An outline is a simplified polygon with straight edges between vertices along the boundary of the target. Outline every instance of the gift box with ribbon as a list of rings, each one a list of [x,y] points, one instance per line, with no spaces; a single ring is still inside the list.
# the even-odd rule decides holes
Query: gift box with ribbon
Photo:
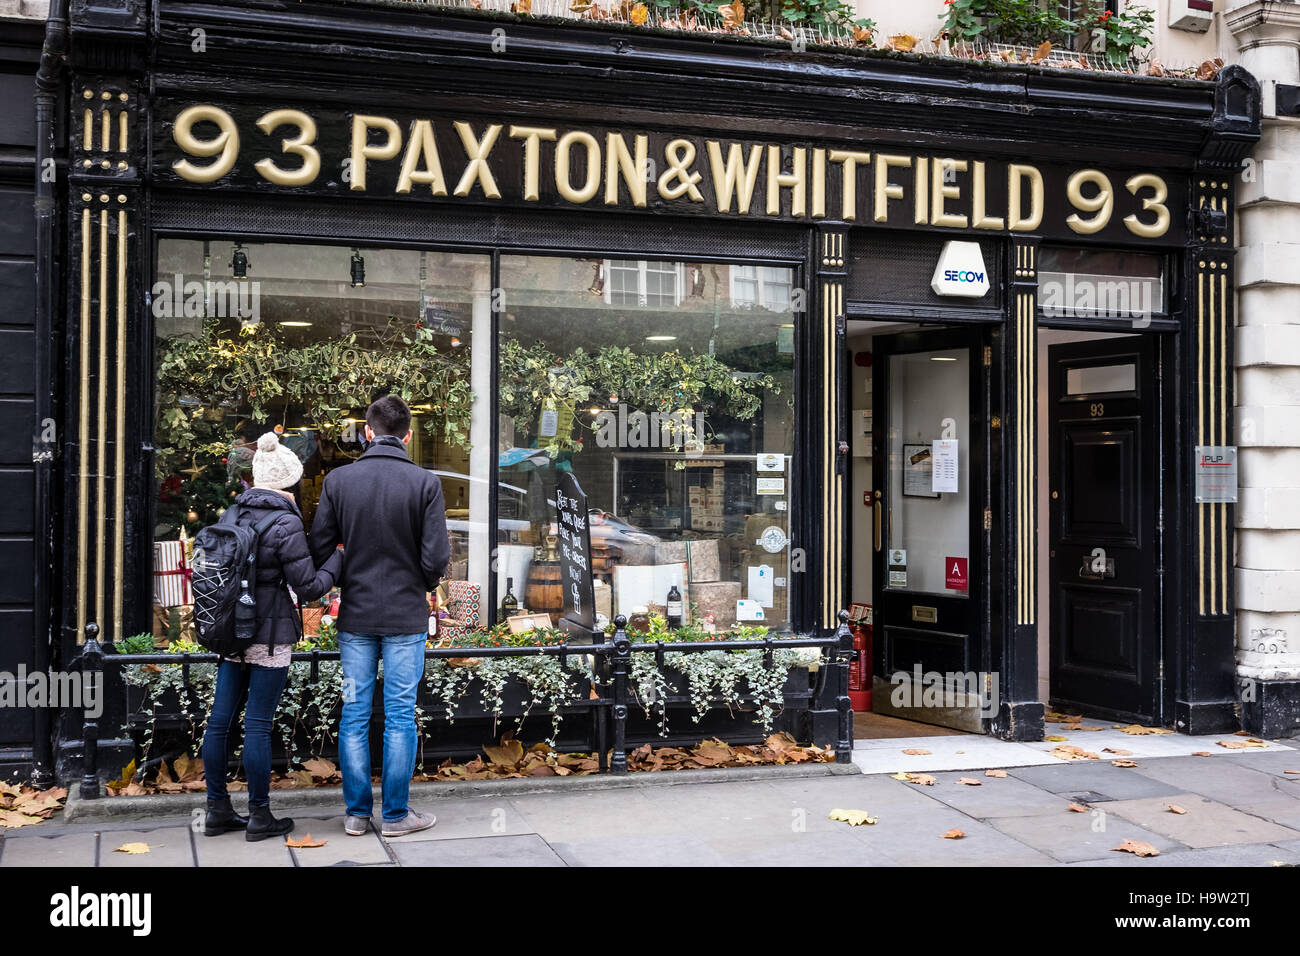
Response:
[[[153,565],[154,573],[153,604],[164,607],[170,607],[193,604],[191,585],[193,571],[191,565],[191,542],[185,538],[175,541],[155,541],[153,547]]]

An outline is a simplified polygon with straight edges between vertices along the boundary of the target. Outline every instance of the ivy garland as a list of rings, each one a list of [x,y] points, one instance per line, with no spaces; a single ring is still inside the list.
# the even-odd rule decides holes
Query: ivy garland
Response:
[[[696,723],[719,704],[733,711],[749,703],[764,733],[769,733],[783,705],[783,692],[791,667],[814,665],[821,655],[786,649],[775,651],[769,668],[761,651],[666,652],[664,670],[657,666],[654,653],[633,653],[629,684],[647,716],[658,715],[661,733],[668,733],[667,702],[671,690],[667,669],[685,676]],[[516,720],[516,735],[535,709],[551,715],[547,744],[557,746],[562,708],[583,694],[583,681],[597,683],[588,657],[574,655],[563,664],[558,656],[539,655],[427,660],[423,685],[450,725],[470,691],[478,686],[478,703],[494,720],[494,734],[505,715],[507,687],[513,679],[523,683],[523,710]],[[310,661],[294,661],[275,716],[275,727],[292,766],[322,755],[326,744],[336,738],[337,718],[344,687],[341,663],[334,661],[318,662],[318,679],[312,682]],[[130,719],[142,729],[142,760],[147,760],[154,744],[157,720],[174,707],[169,696],[174,691],[182,719],[188,724],[194,752],[200,752],[215,692],[217,665],[191,664],[187,690],[180,662],[125,667],[126,682],[144,688],[144,704]],[[454,641],[470,655],[475,647],[556,645],[565,639],[564,632],[554,628],[512,636],[503,624],[491,630],[471,633]],[[651,631],[634,636],[634,640],[674,642],[763,639],[768,632],[764,627],[743,627],[717,635],[689,629],[669,630],[661,617],[651,615]],[[417,771],[424,771],[423,742],[436,714],[417,704],[416,721],[422,745]],[[175,641],[166,649],[168,654],[205,653],[201,647],[188,641]],[[296,649],[332,648],[328,639],[319,643],[302,642]],[[237,734],[231,737],[242,742],[242,715]]]

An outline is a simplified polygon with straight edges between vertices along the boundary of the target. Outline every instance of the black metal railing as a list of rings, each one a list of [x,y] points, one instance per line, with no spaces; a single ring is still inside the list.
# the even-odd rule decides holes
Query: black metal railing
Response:
[[[569,656],[594,656],[607,662],[609,694],[594,696],[580,703],[595,710],[599,721],[599,760],[601,772],[627,773],[626,726],[632,700],[629,684],[633,653],[653,653],[661,670],[667,653],[702,653],[712,651],[762,650],[766,667],[772,667],[776,651],[815,647],[824,650],[814,699],[828,703],[835,712],[835,763],[851,763],[853,740],[852,712],[848,691],[850,666],[856,654],[847,624],[848,612],[840,611],[840,625],[831,636],[671,642],[633,641],[627,632],[625,616],[616,616],[614,633],[600,643],[565,643],[550,645],[494,647],[445,647],[425,649],[425,659],[555,656],[565,665]],[[180,665],[182,686],[189,688],[191,666],[218,663],[223,659],[215,653],[137,654],[105,653],[96,622],[85,625],[85,644],[71,665],[93,681],[100,681],[108,670],[134,665]],[[84,800],[103,796],[98,767],[99,717],[88,703],[82,726],[83,757],[81,795]],[[293,651],[291,660],[310,662],[309,680],[318,681],[321,662],[340,660],[339,650]],[[612,756],[606,768],[605,754],[612,742]]]

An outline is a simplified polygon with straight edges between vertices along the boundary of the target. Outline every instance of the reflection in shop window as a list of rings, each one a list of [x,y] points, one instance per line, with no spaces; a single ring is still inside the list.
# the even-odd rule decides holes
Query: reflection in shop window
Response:
[[[562,607],[554,499],[558,474],[571,470],[588,497],[598,616],[665,610],[672,587],[682,594],[686,626],[722,629],[744,619],[781,627],[789,623],[789,509],[793,439],[791,270],[772,268],[764,276],[779,293],[738,301],[733,292],[738,265],[584,259],[541,256],[503,256],[499,267],[507,309],[499,321],[499,482],[497,553],[498,614],[507,590],[522,609],[558,618]],[[591,295],[603,277],[605,296]]]
[[[787,269],[763,266],[732,266],[731,271],[731,300],[733,306],[759,305],[771,311],[784,311],[790,308],[792,289],[792,271]]]
[[[682,265],[678,263],[640,260],[606,260],[605,267],[609,280],[605,298],[606,302],[615,305],[634,305],[654,307],[672,306],[680,304],[682,295]]]
[[[453,551],[449,577],[484,595],[489,572],[488,489],[490,434],[490,261],[488,257],[402,250],[291,244],[243,245],[241,261],[230,242],[167,239],[160,241],[152,301],[156,349],[155,461],[158,490],[155,512],[155,630],[187,637],[190,596],[183,586],[186,544],[201,527],[214,523],[251,480],[251,460],[258,436],[273,429],[304,464],[304,478],[295,493],[309,530],[326,473],[356,460],[364,452],[364,410],[375,397],[390,392],[405,398],[414,413],[410,458],[441,478]],[[307,634],[317,627],[319,614],[308,612]]]

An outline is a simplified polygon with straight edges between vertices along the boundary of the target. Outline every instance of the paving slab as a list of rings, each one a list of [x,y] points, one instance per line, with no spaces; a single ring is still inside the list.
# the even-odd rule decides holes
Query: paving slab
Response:
[[[387,864],[392,861],[374,829],[359,837],[350,836],[343,830],[344,814],[338,814],[330,818],[322,820],[314,819],[296,823],[295,828],[289,835],[292,839],[303,840],[309,833],[314,839],[327,841],[325,846],[309,848],[289,848],[297,866],[318,866]]]
[[[1164,796],[1180,792],[1179,788],[1140,774],[1134,774],[1131,768],[1117,768],[1108,760],[1087,760],[1037,767],[1012,768],[1007,771],[1010,776],[1050,792],[1073,799],[1087,791],[1112,800]]]
[[[930,813],[922,817],[882,815],[876,825],[851,828],[855,831],[872,831],[854,834],[899,866],[1046,866],[1056,863],[1051,857],[997,830],[989,825],[950,810]],[[965,835],[959,839],[945,839],[942,835],[951,829],[961,829]]]
[[[1083,813],[1068,811],[1058,814],[995,818],[988,822],[999,831],[1059,861],[1072,862],[1105,858],[1125,838],[1151,843],[1162,852],[1185,849],[1183,844],[1145,829],[1106,812],[1109,802]]]
[[[1252,750],[1241,750],[1237,751],[1225,751],[1224,756],[1232,763],[1281,777],[1284,782],[1294,784],[1300,791],[1300,774],[1285,774],[1286,770],[1300,771],[1300,754],[1293,750],[1283,752]]]
[[[537,833],[550,843],[583,841],[623,835],[630,831],[645,835],[653,834],[671,836],[680,830],[680,821],[658,809],[657,802],[664,791],[649,792],[639,789],[622,789],[599,792],[584,792],[536,794],[511,800],[510,804],[518,811],[530,830]]]
[[[521,834],[483,837],[471,837],[424,841],[394,840],[391,845],[399,864],[411,866],[463,867],[545,867],[566,866],[564,860],[536,834]]]
[[[656,809],[671,816],[684,834],[709,838],[718,835],[750,836],[751,842],[756,834],[779,836],[789,833],[797,826],[806,831],[831,831],[838,825],[826,817],[832,806],[826,805],[826,796],[814,787],[812,791],[813,800],[800,799],[768,787],[716,785],[698,788],[673,788],[655,794]]]
[[[191,839],[191,830],[187,827],[167,827],[142,831],[119,830],[103,834],[99,854],[99,866],[114,868],[139,868],[164,866],[179,867],[191,867],[195,865]],[[131,854],[116,851],[122,845],[135,842],[146,843],[149,847],[149,853]]]
[[[1072,867],[1143,867],[1157,869],[1199,867],[1270,867],[1277,864],[1294,865],[1300,862],[1300,850],[1292,850],[1269,844],[1243,844],[1239,845],[1202,849],[1187,849],[1164,852],[1155,857],[1140,858],[1130,853],[1114,852],[1105,858],[1066,864]]]
[[[933,786],[920,787],[925,795],[952,807],[976,819],[986,819],[996,817],[1065,813],[1069,800],[1013,777],[990,778],[980,774],[971,775],[958,772],[934,774],[936,782]],[[979,786],[962,785],[956,781],[967,775],[982,782]],[[899,782],[900,787],[917,785]]]
[[[1300,832],[1254,816],[1194,793],[1185,793],[1166,798],[1151,798],[1112,802],[1106,805],[1107,812],[1117,815],[1153,832],[1167,836],[1193,848],[1217,847],[1241,844],[1278,842],[1300,839]],[[1183,814],[1172,813],[1167,807],[1172,803],[1188,811]]]
[[[475,799],[468,798],[410,803],[411,808],[436,816],[435,827],[406,836],[383,838],[394,845],[409,842],[432,840],[497,837],[507,835],[521,835],[535,832],[529,823],[507,799],[495,800],[482,797]],[[382,820],[377,814],[372,820],[372,829],[382,826]],[[529,799],[546,799],[547,795],[537,794]]]
[[[824,808],[825,812],[835,808],[876,810],[901,806],[927,807],[933,804],[921,791],[927,788],[912,785],[902,786],[888,775],[878,774],[864,775],[820,781],[789,781],[771,784],[771,788],[794,805],[808,808],[810,812],[815,808]]]
[[[11,867],[91,867],[95,865],[97,834],[89,832],[46,837],[31,835],[16,836],[7,833],[0,856],[0,866]]]
[[[290,867],[294,865],[292,854],[282,838],[269,838],[265,840],[252,842],[247,841],[243,832],[237,831],[210,837],[205,836],[200,832],[194,835],[195,850],[199,866],[278,867]]]
[[[708,839],[707,843],[723,857],[729,866],[760,866],[805,867],[810,865],[825,866],[895,866],[895,861],[881,850],[847,832],[850,828],[845,823],[835,823],[840,831],[794,833],[788,832],[782,835],[767,835],[760,841],[720,837]]]
[[[1133,772],[1174,786],[1185,792],[1197,793],[1230,806],[1279,806],[1283,809],[1300,809],[1300,802],[1293,787],[1273,775],[1235,761],[1218,760],[1212,765],[1213,771],[1209,772],[1208,758],[1188,757],[1143,760]]]
[[[701,838],[686,836],[625,834],[594,839],[552,842],[550,847],[570,866],[629,866],[652,867],[706,866],[728,866],[730,861]]]

